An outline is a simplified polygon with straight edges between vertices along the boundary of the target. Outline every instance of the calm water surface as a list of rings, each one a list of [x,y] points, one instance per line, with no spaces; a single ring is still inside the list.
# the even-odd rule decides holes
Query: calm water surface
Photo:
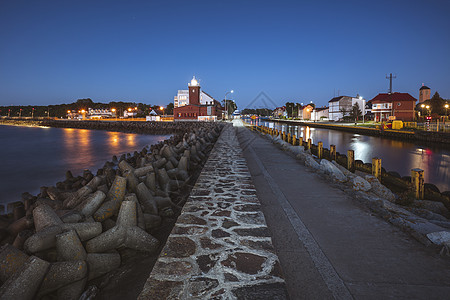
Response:
[[[263,121],[259,124],[294,134],[305,139],[311,138],[313,143],[323,142],[323,146],[329,149],[329,145],[334,144],[339,153],[346,154],[347,150],[354,150],[355,154],[355,159],[364,161],[366,163],[371,163],[373,157],[377,157],[382,159],[382,166],[389,171],[396,171],[402,176],[410,175],[410,170],[414,168],[419,168],[424,170],[425,178],[425,182],[434,183],[441,191],[450,191],[450,149],[438,146],[422,146],[410,142],[398,141],[379,137],[367,136],[347,132],[302,126],[297,126],[274,122]]]
[[[41,186],[49,186],[65,179],[65,172],[70,169],[75,177],[82,174],[83,169],[90,169],[95,176],[96,170],[102,167],[107,160],[111,160],[112,156],[141,150],[145,146],[157,143],[170,137],[170,135],[143,135],[127,133],[93,130],[32,127],[6,126],[0,126],[0,203],[6,203],[20,200],[22,192],[29,192],[34,195],[38,193]]]

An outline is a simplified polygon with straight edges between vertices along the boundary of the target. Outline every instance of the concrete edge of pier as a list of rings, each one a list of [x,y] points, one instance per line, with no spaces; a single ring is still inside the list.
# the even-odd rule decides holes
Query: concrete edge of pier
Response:
[[[352,173],[334,161],[330,163],[327,159],[319,159],[301,146],[294,146],[278,136],[260,132],[259,134],[268,139],[281,149],[288,152],[299,160],[305,165],[328,179],[339,186],[343,190],[350,194],[356,199],[378,215],[392,224],[407,232],[417,240],[428,247],[434,247],[442,254],[450,256],[450,220],[439,214],[439,211],[432,212],[425,209],[412,209],[395,203],[395,195],[372,175],[361,172]]]

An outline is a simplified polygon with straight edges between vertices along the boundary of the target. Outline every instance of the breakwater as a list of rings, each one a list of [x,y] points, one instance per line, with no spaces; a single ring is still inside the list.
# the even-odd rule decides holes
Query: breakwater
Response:
[[[317,128],[329,129],[343,131],[365,135],[375,136],[388,138],[409,141],[415,141],[425,143],[432,143],[448,145],[450,146],[450,133],[444,132],[439,132],[416,130],[412,131],[392,130],[388,129],[382,130],[378,129],[359,126],[350,126],[329,124],[325,124],[310,122],[306,122],[286,120],[277,119],[272,121],[277,122],[284,123],[293,125],[306,126]]]
[[[12,216],[1,218],[0,229],[2,247],[0,251],[0,279],[2,283],[0,290],[0,298],[10,298],[30,299],[47,295],[67,299],[78,299],[83,292],[92,297],[97,291],[93,285],[86,288],[90,282],[124,265],[126,258],[144,253],[155,256],[165,240],[156,238],[167,220],[175,220],[189,193],[189,187],[201,168],[221,131],[223,124],[215,123],[176,124],[172,129],[181,134],[176,134],[170,139],[137,152],[113,158],[94,174],[87,171],[81,176],[74,177],[70,172],[66,172],[66,179],[54,186],[43,188],[37,196],[24,193],[23,203],[17,203]],[[144,122],[142,130],[147,131],[155,128]],[[34,126],[50,126],[40,122]],[[133,130],[131,123],[125,130]],[[69,126],[58,121],[57,125]],[[104,129],[112,126],[102,125]]]

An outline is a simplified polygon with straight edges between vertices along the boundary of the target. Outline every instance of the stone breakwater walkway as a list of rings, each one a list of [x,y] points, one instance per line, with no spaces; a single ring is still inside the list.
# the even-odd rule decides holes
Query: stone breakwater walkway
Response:
[[[138,299],[288,299],[287,294],[277,255],[276,256],[265,220],[246,162],[232,126],[227,126],[216,143],[164,248]]]

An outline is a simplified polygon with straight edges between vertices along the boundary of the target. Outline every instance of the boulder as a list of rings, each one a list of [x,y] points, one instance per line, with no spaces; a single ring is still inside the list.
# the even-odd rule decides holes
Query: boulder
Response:
[[[395,196],[388,188],[381,184],[375,176],[371,175],[365,175],[365,180],[369,182],[372,186],[371,191],[377,195],[378,196],[389,201],[394,202],[395,200]]]
[[[325,159],[322,159],[320,162],[320,171],[321,169],[324,173],[328,174],[336,180],[340,182],[345,182],[347,181],[347,177],[334,165],[332,163]]]
[[[360,176],[355,176],[352,180],[352,185],[354,190],[358,191],[362,191],[366,192],[370,190],[371,188],[371,184]]]

